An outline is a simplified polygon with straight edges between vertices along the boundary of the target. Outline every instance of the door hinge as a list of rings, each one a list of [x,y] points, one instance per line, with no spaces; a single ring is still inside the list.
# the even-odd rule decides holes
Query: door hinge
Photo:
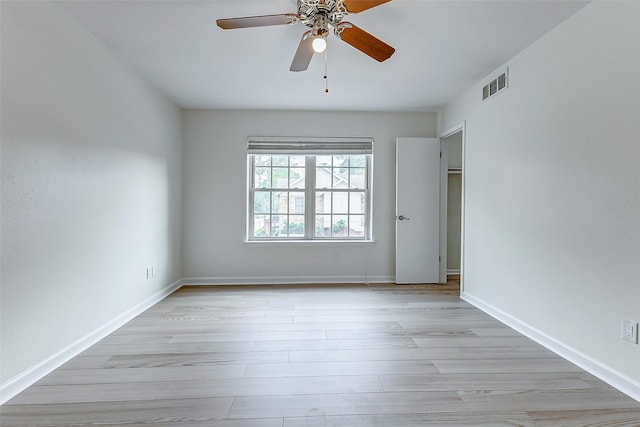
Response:
[[[440,158],[442,158],[442,151],[440,151]]]
[[[438,257],[438,261],[440,264],[441,260],[441,256]]]

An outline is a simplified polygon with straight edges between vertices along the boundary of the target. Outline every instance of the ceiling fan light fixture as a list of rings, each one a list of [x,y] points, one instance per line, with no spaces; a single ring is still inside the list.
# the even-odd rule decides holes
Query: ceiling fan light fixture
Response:
[[[323,37],[320,36],[315,38],[314,39],[312,43],[313,50],[317,53],[322,53],[326,50],[327,44],[327,40]]]

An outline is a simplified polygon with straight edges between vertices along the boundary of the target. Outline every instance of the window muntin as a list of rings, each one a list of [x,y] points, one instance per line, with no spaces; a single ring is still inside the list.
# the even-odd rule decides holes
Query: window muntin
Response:
[[[249,154],[249,188],[248,239],[253,241],[268,240],[369,240],[371,235],[370,224],[370,207],[371,201],[370,186],[371,154],[287,154],[279,152],[275,154]]]

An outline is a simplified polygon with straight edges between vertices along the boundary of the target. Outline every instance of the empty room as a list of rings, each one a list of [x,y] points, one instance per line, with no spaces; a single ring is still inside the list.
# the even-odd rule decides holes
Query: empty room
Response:
[[[640,426],[640,0],[250,0],[0,0],[0,257],[0,426],[136,425],[238,427],[405,426]]]

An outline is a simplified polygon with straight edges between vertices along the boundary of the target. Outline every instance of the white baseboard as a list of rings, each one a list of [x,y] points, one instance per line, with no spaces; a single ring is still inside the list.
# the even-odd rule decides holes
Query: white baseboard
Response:
[[[200,277],[184,278],[181,282],[183,286],[188,285],[280,285],[315,284],[358,284],[381,283],[395,283],[395,276],[289,276],[271,276],[257,277],[251,276],[249,277]]]
[[[182,286],[182,281],[180,280],[175,282],[138,304],[97,329],[59,351],[25,371],[16,376],[0,386],[0,406],[28,387],[35,383],[51,372],[116,330],[138,315],[154,305]]]
[[[563,343],[492,305],[463,291],[461,298],[493,317],[557,354],[567,360],[571,362],[634,399],[640,402],[640,382],[637,381],[614,369]]]
[[[459,275],[461,274],[461,270],[459,269],[448,269],[446,272],[447,275]]]

